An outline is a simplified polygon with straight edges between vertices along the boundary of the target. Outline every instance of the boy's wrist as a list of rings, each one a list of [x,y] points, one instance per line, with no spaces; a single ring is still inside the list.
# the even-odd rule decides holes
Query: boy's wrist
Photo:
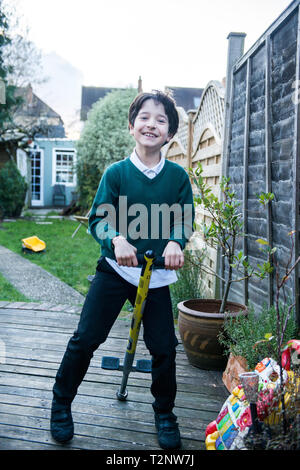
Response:
[[[126,240],[126,238],[122,235],[118,235],[114,237],[111,241],[111,244],[113,251],[115,247],[115,242],[117,242],[119,240]]]
[[[182,246],[180,242],[176,240],[169,240],[168,243],[172,242],[178,244],[181,249],[182,249]]]

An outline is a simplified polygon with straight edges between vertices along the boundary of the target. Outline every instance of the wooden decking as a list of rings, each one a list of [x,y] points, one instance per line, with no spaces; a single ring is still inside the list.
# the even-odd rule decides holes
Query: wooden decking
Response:
[[[128,398],[126,402],[121,402],[116,399],[116,392],[120,383],[121,371],[106,371],[101,368],[101,359],[103,355],[117,356],[123,359],[130,323],[129,319],[122,318],[117,321],[107,341],[95,354],[87,374],[72,405],[73,416],[75,425],[75,435],[72,441],[64,446],[58,445],[52,438],[49,431],[49,420],[54,378],[67,343],[77,325],[78,315],[65,306],[26,304],[11,304],[0,301],[0,449],[13,450],[89,449],[124,450],[159,450],[156,435],[151,404],[153,400],[150,391],[151,375],[136,373],[130,375],[128,385]],[[216,418],[217,414],[228,394],[221,381],[221,373],[200,370],[188,364],[181,343],[178,347],[177,365],[178,389],[175,412],[178,417],[184,449],[195,450],[204,449],[205,429],[207,424]],[[139,340],[136,358],[149,357],[143,341]]]

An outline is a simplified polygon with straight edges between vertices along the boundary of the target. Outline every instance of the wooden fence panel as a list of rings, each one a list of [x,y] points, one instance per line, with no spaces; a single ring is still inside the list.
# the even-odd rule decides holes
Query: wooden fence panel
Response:
[[[198,109],[189,117],[180,109],[180,131],[168,145],[165,156],[187,168],[194,167],[201,161],[206,181],[218,195],[218,183],[222,174],[229,177],[240,203],[246,236],[237,247],[243,249],[252,265],[261,264],[266,258],[256,240],[260,238],[265,239],[272,246],[276,246],[281,267],[285,264],[289,256],[291,244],[290,231],[296,231],[295,246],[293,261],[299,256],[300,248],[299,236],[300,146],[300,0],[294,0],[272,24],[250,49],[236,62],[227,78],[227,94],[224,98],[224,87],[218,82],[210,81],[203,93]],[[274,276],[258,283],[254,278],[233,285],[230,298],[235,301],[253,304],[258,312],[265,303],[270,304],[274,301],[275,285]],[[287,284],[287,294],[296,301],[296,311],[299,321],[299,265]],[[220,261],[222,256],[207,246],[208,254],[207,262],[214,269],[227,270]],[[275,200],[265,208],[258,201],[258,194],[274,192]],[[218,291],[212,277],[207,277],[208,295],[218,296]],[[196,221],[209,223],[209,215],[198,207]],[[197,247],[206,247],[202,235],[196,233]],[[243,34],[231,33],[231,37],[236,35],[241,44]]]
[[[256,242],[256,238],[263,238],[277,247],[278,259],[281,267],[285,266],[291,247],[291,240],[287,233],[293,230],[297,231],[294,259],[299,253],[299,100],[295,101],[295,86],[299,85],[299,0],[292,3],[248,52],[234,66],[232,76],[232,88],[229,111],[226,115],[226,124],[229,129],[229,142],[223,150],[226,161],[224,166],[243,209],[245,231],[248,235],[244,240],[244,249],[253,265],[265,259]],[[243,285],[235,284],[231,299],[252,303],[260,309],[264,302],[271,303],[274,295],[274,280],[271,278],[257,284],[253,279]],[[297,314],[299,318],[299,268],[297,268],[287,285],[289,295],[296,300]],[[274,192],[275,198],[270,207],[264,208],[257,202],[257,195],[263,192]]]

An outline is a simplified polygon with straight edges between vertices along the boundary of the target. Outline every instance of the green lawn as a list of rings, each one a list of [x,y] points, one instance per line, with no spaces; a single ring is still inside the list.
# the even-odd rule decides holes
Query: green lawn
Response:
[[[90,284],[86,277],[95,273],[96,264],[100,254],[100,247],[91,235],[87,234],[86,227],[82,225],[74,238],[70,238],[78,226],[78,222],[67,219],[56,219],[48,217],[39,221],[42,222],[53,222],[50,224],[40,224],[32,220],[18,219],[14,222],[8,222],[0,223],[0,245],[4,246],[14,252],[39,265],[52,274],[75,289],[82,294],[87,295]],[[19,292],[0,274],[0,300],[15,301],[32,301]],[[46,243],[46,251],[43,253],[24,254],[22,250],[22,238],[27,238],[36,235]],[[123,307],[124,312],[131,312],[132,308],[128,300]],[[176,298],[176,305],[179,300]]]
[[[53,222],[50,224],[39,224],[32,220],[17,219],[16,222],[6,222],[1,224],[0,231],[0,244],[17,253],[42,267],[52,274],[71,286],[85,296],[90,284],[86,276],[94,274],[97,260],[100,255],[100,248],[92,236],[86,233],[86,227],[82,226],[72,240],[71,236],[78,225],[78,222],[67,219],[58,219],[48,218],[46,219],[41,219],[41,222]],[[46,251],[43,253],[24,254],[22,251],[22,238],[26,238],[35,235],[46,243]],[[8,283],[0,279],[0,296],[1,300],[8,300],[2,296],[4,291],[8,289]],[[13,300],[18,300],[13,296]]]
[[[0,299],[1,301],[18,302],[26,302],[31,300],[27,298],[23,295],[23,294],[18,291],[0,274]]]

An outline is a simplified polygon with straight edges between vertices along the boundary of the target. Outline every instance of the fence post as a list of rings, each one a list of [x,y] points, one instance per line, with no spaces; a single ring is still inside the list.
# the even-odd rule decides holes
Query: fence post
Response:
[[[224,121],[222,147],[221,176],[227,176],[228,161],[229,155],[229,148],[231,129],[232,118],[233,96],[234,85],[233,80],[233,68],[236,62],[240,59],[244,52],[244,43],[246,35],[245,33],[236,33],[232,32],[227,36],[228,42],[227,64],[226,79],[226,83],[224,107]],[[224,260],[224,256],[220,256],[221,259],[220,266],[221,277],[224,278],[224,273],[225,267]],[[221,281],[221,295],[224,290],[224,283]]]
[[[232,75],[233,67],[236,62],[240,59],[244,52],[244,43],[246,35],[245,33],[236,33],[232,32],[227,36],[228,42],[227,62],[226,79],[225,99],[224,124],[223,140],[222,149],[222,175],[227,175],[227,167],[229,148],[228,148],[230,137],[231,120],[231,116],[233,92],[233,73]]]
[[[189,110],[187,114],[188,114],[188,133],[187,152],[187,169],[192,168],[193,146],[193,139],[194,123],[195,111],[193,110]]]

